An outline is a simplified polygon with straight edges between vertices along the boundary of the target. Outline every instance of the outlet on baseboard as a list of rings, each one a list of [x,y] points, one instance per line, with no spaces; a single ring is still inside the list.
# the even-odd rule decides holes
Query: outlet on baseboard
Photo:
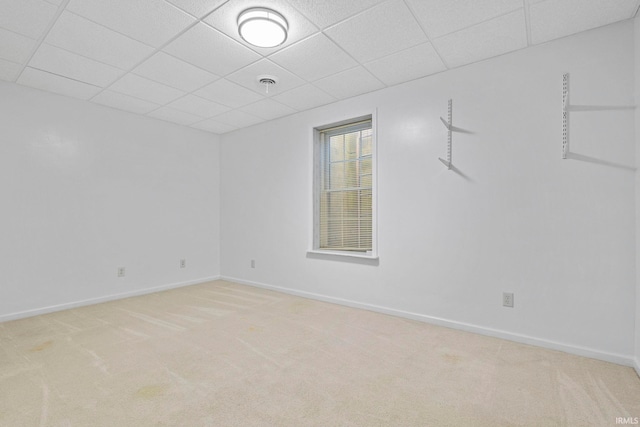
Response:
[[[512,293],[503,292],[503,306],[513,308],[514,306],[514,294]]]
[[[120,277],[125,277],[125,273],[126,273],[125,267],[119,267],[117,271],[117,276]]]
[[[180,268],[186,268],[186,259],[180,259]]]

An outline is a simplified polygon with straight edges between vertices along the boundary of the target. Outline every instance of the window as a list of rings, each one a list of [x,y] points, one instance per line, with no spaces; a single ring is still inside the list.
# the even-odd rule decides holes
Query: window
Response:
[[[314,156],[314,250],[317,251],[374,257],[376,253],[375,239],[375,145],[371,115],[347,122],[317,129]]]

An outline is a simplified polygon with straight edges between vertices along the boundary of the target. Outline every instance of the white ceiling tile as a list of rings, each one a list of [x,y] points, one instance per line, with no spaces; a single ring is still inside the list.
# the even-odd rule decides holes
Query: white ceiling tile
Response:
[[[451,34],[435,39],[433,43],[449,67],[455,67],[475,62],[526,47],[527,43],[524,13],[522,9],[503,16]]]
[[[42,36],[57,12],[57,7],[49,3],[39,0],[0,0],[0,27],[24,35],[33,39],[37,39]]]
[[[201,18],[223,4],[227,0],[165,0],[167,1],[196,17]]]
[[[301,12],[320,28],[325,28],[341,21],[380,3],[386,0],[325,0],[321,1],[315,0],[288,0],[293,6]]]
[[[159,105],[123,94],[107,90],[100,93],[91,99],[92,102],[127,111],[139,114],[145,114],[159,107]]]
[[[17,63],[23,63],[29,56],[36,43],[34,40],[22,35],[0,28],[0,40],[2,41],[0,44],[0,58],[9,61]]]
[[[407,0],[417,18],[423,25],[431,38],[436,38],[497,17],[522,8],[524,4],[522,0]]]
[[[276,0],[261,4],[253,0],[0,0],[0,80],[12,81],[131,112],[147,115],[217,133],[222,133],[410,80],[526,47],[527,40],[525,5],[530,25],[530,42],[539,43],[633,17],[636,13],[640,0]],[[290,24],[289,37],[282,46],[266,50],[250,46],[238,36],[236,18],[245,8],[267,6],[283,14]],[[276,86],[265,87],[257,82],[258,75],[273,75],[279,80]],[[46,35],[35,54],[36,43]]]
[[[200,97],[192,95],[187,95],[174,101],[167,106],[203,118],[209,118],[230,110],[230,108]]]
[[[251,104],[241,108],[241,110],[248,113],[264,119],[269,120],[295,113],[296,110],[272,100],[273,99],[264,99],[253,104]]]
[[[215,121],[228,125],[239,128],[253,125],[265,121],[258,117],[242,111],[238,110],[233,110],[214,117]]]
[[[202,118],[185,112],[168,107],[163,107],[158,109],[147,114],[147,116],[157,118],[163,120],[172,122],[183,125],[190,125],[194,123],[202,120]]]
[[[35,68],[69,78],[101,87],[105,87],[114,81],[122,74],[122,70],[93,60],[59,48],[43,43],[29,62],[30,67]]]
[[[311,84],[307,84],[272,97],[273,99],[294,109],[301,111],[330,103],[335,101],[336,99],[312,85]]]
[[[126,36],[67,11],[64,11],[45,39],[47,43],[84,56],[122,69],[129,69],[153,52],[153,48]]]
[[[237,108],[257,101],[258,100],[264,97],[248,89],[231,82],[225,79],[221,79],[195,92],[196,95],[200,96],[233,108]]]
[[[374,77],[363,67],[359,67],[336,74],[320,80],[314,83],[318,87],[336,98],[341,99],[350,97],[380,89],[384,87],[382,83]]]
[[[227,79],[235,82],[255,92],[264,96],[273,96],[293,88],[301,85],[305,83],[303,80],[269,60],[263,59],[240,70],[228,76]],[[265,86],[259,83],[257,79],[259,75],[268,75],[277,77],[278,81],[276,85],[269,86],[267,94]]]
[[[73,97],[87,100],[97,94],[102,88],[63,77],[43,71],[27,67],[18,78],[17,83],[22,85],[34,87],[38,89]]]
[[[201,68],[209,71],[216,75],[223,76],[255,61],[261,56],[204,23],[199,23],[167,46],[164,50],[168,53]]]
[[[408,49],[368,63],[364,65],[371,73],[387,85],[392,85],[426,76],[432,74],[446,70],[446,67],[436,52],[431,43],[426,43],[412,47]]]
[[[218,122],[213,119],[209,119],[193,124],[192,123],[191,127],[206,131],[211,132],[218,134],[221,134],[235,130],[237,127],[225,124]]]
[[[109,89],[121,93],[162,105],[166,104],[186,94],[179,90],[130,73],[129,73],[113,84]]]
[[[14,81],[17,76],[17,74],[21,67],[20,65],[6,60],[0,59],[0,80],[10,81]]]
[[[155,47],[159,47],[195,22],[195,18],[163,0],[71,0],[67,6],[68,10],[144,43]]]
[[[385,56],[397,51],[428,41],[424,33],[410,11],[402,0],[391,0],[334,26],[324,32],[357,60],[361,62],[365,62]]]
[[[216,80],[218,76],[167,54],[163,52],[159,52],[133,70],[133,73],[184,91],[190,92]]]
[[[536,44],[544,42],[633,17],[638,7],[638,0],[618,0],[612,1],[590,0],[549,0],[530,5],[530,22],[532,43]]]
[[[294,8],[284,0],[270,0],[261,4],[256,2],[256,0],[231,0],[208,16],[205,21],[235,40],[265,56],[296,42],[318,31],[316,27]],[[249,44],[242,39],[239,35],[237,25],[237,19],[241,12],[249,8],[256,7],[265,7],[265,6],[281,14],[287,20],[289,28],[287,39],[282,45],[272,48],[260,48]]]
[[[309,81],[313,81],[327,76],[356,66],[357,62],[353,59],[321,32],[278,52],[270,56],[269,59],[299,76]]]

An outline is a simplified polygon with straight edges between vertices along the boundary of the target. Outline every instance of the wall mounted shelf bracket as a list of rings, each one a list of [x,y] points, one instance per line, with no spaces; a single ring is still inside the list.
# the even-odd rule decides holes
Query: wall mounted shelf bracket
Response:
[[[446,120],[441,117],[440,118],[444,125],[448,129],[447,144],[447,160],[440,158],[438,159],[446,166],[449,171],[452,167],[452,133],[454,128],[452,124],[452,99],[448,99],[448,120]]]

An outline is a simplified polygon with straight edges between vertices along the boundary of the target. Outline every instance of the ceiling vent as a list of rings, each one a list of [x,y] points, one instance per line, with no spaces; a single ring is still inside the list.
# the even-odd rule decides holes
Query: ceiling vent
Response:
[[[257,82],[261,85],[265,87],[265,90],[268,95],[269,91],[270,86],[274,86],[278,83],[278,79],[276,76],[268,75],[261,75],[257,77]]]

